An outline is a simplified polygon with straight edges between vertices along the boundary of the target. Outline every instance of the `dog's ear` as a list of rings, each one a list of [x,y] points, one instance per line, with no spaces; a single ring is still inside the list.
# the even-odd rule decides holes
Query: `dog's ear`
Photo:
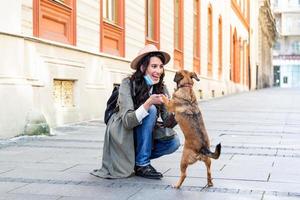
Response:
[[[198,81],[200,81],[200,79],[198,78],[196,73],[195,72],[191,72],[190,74],[192,79],[193,78]]]
[[[179,72],[176,72],[175,76],[173,81],[177,83],[185,77]]]

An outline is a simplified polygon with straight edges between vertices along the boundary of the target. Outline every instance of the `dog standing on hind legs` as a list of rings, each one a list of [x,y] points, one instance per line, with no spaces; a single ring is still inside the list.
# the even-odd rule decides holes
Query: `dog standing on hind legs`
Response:
[[[181,173],[180,177],[178,181],[174,187],[179,189],[186,177],[186,171],[188,166],[194,163],[199,160],[203,161],[205,163],[207,170],[207,186],[213,186],[211,175],[211,158],[218,159],[220,155],[221,151],[221,143],[216,146],[215,152],[211,152],[209,148],[210,147],[210,143],[203,120],[201,112],[198,106],[197,100],[192,88],[194,83],[193,79],[199,81],[198,77],[194,72],[190,72],[186,70],[182,70],[178,72],[177,71],[173,81],[177,83],[177,88],[173,94],[172,98],[169,100],[167,97],[163,96],[163,101],[166,106],[168,111],[175,113],[175,118],[179,125],[184,135],[185,139],[181,161],[180,166]]]

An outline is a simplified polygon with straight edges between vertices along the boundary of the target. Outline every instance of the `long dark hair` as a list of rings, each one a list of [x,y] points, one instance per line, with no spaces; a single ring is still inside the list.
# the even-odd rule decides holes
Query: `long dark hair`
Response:
[[[150,53],[146,56],[137,64],[137,68],[130,78],[131,83],[133,100],[135,109],[137,108],[145,102],[149,97],[149,92],[150,88],[146,83],[144,79],[144,76],[148,66],[150,62],[151,57],[157,57],[163,62],[161,63],[165,63],[165,59],[163,55],[161,53],[157,52],[152,52],[154,53]],[[163,93],[163,89],[164,85],[163,79],[165,75],[164,70],[162,74],[161,74],[159,82],[157,84],[153,85],[153,89],[152,94],[159,94]],[[144,69],[142,71],[142,67],[143,65]]]

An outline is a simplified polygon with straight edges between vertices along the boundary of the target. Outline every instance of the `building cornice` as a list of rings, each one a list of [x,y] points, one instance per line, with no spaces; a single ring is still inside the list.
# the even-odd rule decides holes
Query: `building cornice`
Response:
[[[115,56],[108,54],[100,52],[96,52],[87,50],[74,46],[57,42],[45,39],[43,39],[31,36],[23,35],[24,34],[11,33],[0,31],[0,37],[1,35],[13,37],[26,40],[27,41],[31,41],[37,43],[44,44],[56,47],[58,47],[84,53],[92,55],[97,56],[103,57],[115,60],[117,60],[125,62],[130,63],[130,60],[122,57]]]
[[[236,4],[236,0],[231,0],[231,7],[236,14],[247,30],[249,33],[250,27],[249,22],[245,16],[244,16],[237,3]]]
[[[290,54],[292,55],[278,55],[274,56],[273,54],[273,58],[275,59],[290,60],[300,60],[300,55]]]

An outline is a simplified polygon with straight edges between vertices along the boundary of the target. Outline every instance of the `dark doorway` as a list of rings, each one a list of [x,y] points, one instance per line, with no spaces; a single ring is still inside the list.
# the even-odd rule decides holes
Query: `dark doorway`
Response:
[[[256,89],[258,89],[258,67],[260,66],[256,65]]]
[[[280,87],[280,66],[274,66],[273,73],[274,74],[273,77],[274,77],[273,82],[273,86],[276,87]]]

